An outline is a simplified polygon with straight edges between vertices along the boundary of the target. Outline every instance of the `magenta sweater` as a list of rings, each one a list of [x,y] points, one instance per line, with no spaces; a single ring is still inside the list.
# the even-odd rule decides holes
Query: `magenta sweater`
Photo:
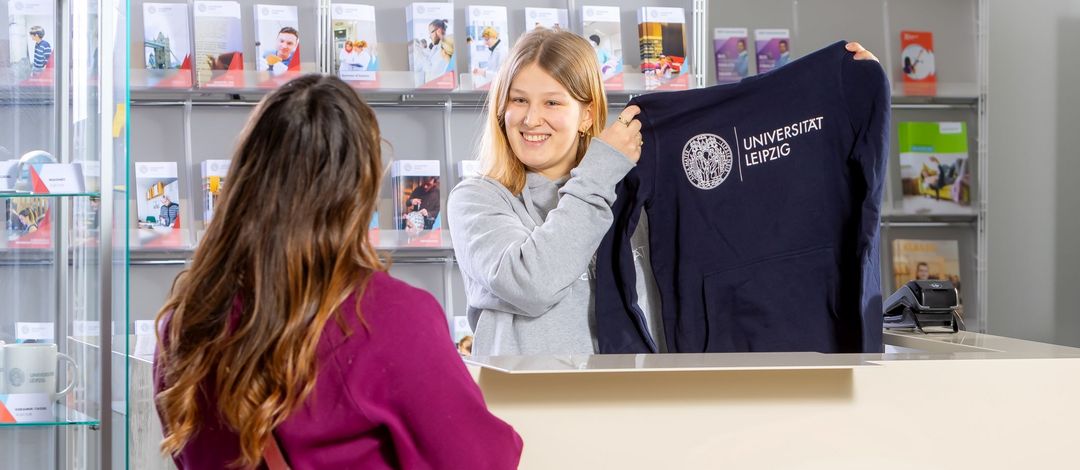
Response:
[[[354,333],[346,337],[332,318],[326,325],[317,348],[318,376],[313,394],[274,431],[286,458],[293,470],[314,469],[446,468],[491,469],[517,468],[523,443],[513,428],[492,415],[486,408],[481,392],[467,371],[449,337],[447,321],[439,304],[431,295],[380,272],[373,275],[360,305],[368,328],[364,329],[357,318],[352,297],[339,310]],[[220,421],[214,408],[203,404],[203,426],[175,460],[180,469],[224,468],[239,455],[237,436]],[[155,394],[164,387],[159,360],[154,362]]]

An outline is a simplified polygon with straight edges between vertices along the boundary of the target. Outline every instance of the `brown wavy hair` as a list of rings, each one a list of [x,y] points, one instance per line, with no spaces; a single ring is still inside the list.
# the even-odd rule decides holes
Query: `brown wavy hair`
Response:
[[[335,77],[312,75],[297,78],[265,97],[253,112],[235,150],[219,205],[189,268],[177,277],[169,298],[158,314],[157,322],[168,321],[160,352],[165,387],[155,398],[164,423],[163,453],[178,455],[203,423],[199,400],[214,396],[213,410],[239,437],[240,455],[233,465],[250,469],[261,462],[264,442],[314,388],[316,376],[316,347],[328,319],[354,292],[357,310],[369,275],[386,269],[368,240],[368,224],[375,208],[382,175],[381,138],[374,113],[347,84]],[[345,330],[342,317],[335,321]]]
[[[521,71],[533,63],[549,74],[569,92],[570,96],[591,110],[592,124],[578,140],[576,151],[575,164],[580,163],[593,137],[602,133],[607,119],[607,100],[596,54],[588,40],[574,33],[540,28],[528,32],[521,37],[511,51],[508,59],[500,69],[490,89],[486,106],[488,110],[477,158],[481,163],[482,173],[498,181],[516,195],[520,194],[526,182],[526,167],[514,154],[507,137],[504,121],[512,81]]]

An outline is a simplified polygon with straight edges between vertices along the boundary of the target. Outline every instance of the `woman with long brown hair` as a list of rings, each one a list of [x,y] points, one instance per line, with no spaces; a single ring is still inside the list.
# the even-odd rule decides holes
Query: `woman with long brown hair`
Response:
[[[376,204],[382,171],[379,130],[373,110],[337,77],[310,75],[294,80],[262,99],[240,137],[220,203],[189,268],[177,277],[170,297],[158,315],[159,348],[155,362],[156,405],[166,434],[161,447],[182,468],[255,468],[262,465],[265,450],[279,446],[291,468],[511,468],[516,466],[523,444],[512,428],[488,413],[479,390],[454,349],[442,309],[431,295],[390,277],[368,240],[367,228]]]

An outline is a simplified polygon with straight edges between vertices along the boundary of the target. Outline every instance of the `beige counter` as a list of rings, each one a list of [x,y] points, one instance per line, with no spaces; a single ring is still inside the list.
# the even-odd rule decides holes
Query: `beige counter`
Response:
[[[803,353],[565,356],[473,358],[471,367],[493,412],[515,426],[524,439],[523,469],[945,469],[1080,469],[1080,349],[963,332],[955,335],[885,334],[891,353],[871,355],[830,355]],[[152,406],[150,357],[130,358],[131,433],[128,443],[134,469],[173,468],[157,451],[161,430]]]
[[[521,468],[738,468],[1080,468],[1080,445],[1080,350],[993,336],[961,332],[955,335],[885,334],[891,353],[868,355],[825,355],[816,353],[636,355],[472,358],[470,363],[492,411],[516,427],[526,443]]]

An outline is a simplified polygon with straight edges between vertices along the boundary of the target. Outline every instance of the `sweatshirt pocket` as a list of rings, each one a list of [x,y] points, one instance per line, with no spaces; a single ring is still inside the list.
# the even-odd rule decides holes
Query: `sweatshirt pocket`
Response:
[[[812,351],[829,352],[837,350],[836,331],[836,263],[832,247],[817,247],[771,257],[721,271],[705,275],[703,283],[707,322],[706,352],[755,351]]]

